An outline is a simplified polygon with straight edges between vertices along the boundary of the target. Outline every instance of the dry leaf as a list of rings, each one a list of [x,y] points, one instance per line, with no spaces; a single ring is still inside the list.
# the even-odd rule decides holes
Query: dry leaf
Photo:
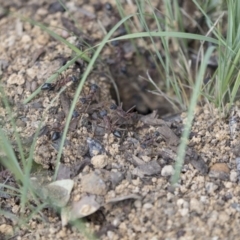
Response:
[[[68,202],[70,198],[70,194],[72,190],[74,184],[73,180],[69,179],[65,179],[63,180],[59,180],[51,183],[43,187],[44,198],[47,199],[48,199],[55,205],[59,207],[65,207]]]
[[[98,202],[96,200],[96,196],[94,195],[89,195],[91,196],[86,196],[81,199],[81,200],[77,202],[73,202],[71,206],[62,209],[61,214],[62,226],[66,226],[69,221],[74,221],[74,220],[88,216],[97,211],[102,205]]]

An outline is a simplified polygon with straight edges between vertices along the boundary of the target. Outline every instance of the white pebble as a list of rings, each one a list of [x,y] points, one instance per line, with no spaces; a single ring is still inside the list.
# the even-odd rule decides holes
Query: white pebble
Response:
[[[230,174],[230,181],[233,182],[237,182],[238,176],[237,172],[235,171],[231,171]]]
[[[164,177],[171,176],[174,174],[174,167],[173,169],[172,165],[166,165],[166,167],[165,165],[161,171],[161,175]]]

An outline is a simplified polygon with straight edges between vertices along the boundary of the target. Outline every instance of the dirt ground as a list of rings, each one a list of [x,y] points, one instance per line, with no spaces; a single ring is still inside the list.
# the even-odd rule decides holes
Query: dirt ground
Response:
[[[0,8],[0,64],[1,84],[9,101],[16,124],[16,129],[22,140],[24,153],[27,157],[36,132],[42,119],[43,124],[37,139],[33,157],[37,170],[32,173],[31,180],[40,196],[46,199],[51,199],[59,211],[47,206],[40,213],[33,216],[25,226],[18,227],[20,215],[28,216],[40,203],[32,200],[26,212],[20,213],[20,198],[11,195],[6,188],[1,195],[1,210],[8,211],[9,215],[0,216],[0,239],[90,239],[94,237],[101,239],[239,239],[240,200],[238,148],[239,139],[238,126],[240,119],[237,103],[229,119],[221,119],[219,111],[209,104],[197,107],[180,180],[176,188],[171,187],[170,180],[174,172],[176,153],[186,114],[176,114],[164,98],[151,94],[147,90],[152,88],[140,76],[146,77],[146,70],[160,86],[163,80],[157,74],[156,68],[148,52],[151,47],[137,40],[137,45],[142,57],[138,58],[136,52],[130,42],[114,43],[104,48],[101,57],[88,78],[73,114],[65,142],[57,182],[53,182],[53,174],[62,133],[79,78],[88,64],[79,60],[58,77],[52,84],[44,84],[48,77],[57,72],[74,55],[69,48],[54,39],[37,27],[22,21],[14,15],[5,13]],[[93,46],[103,38],[104,34],[101,25],[108,31],[120,19],[117,13],[115,1],[67,1],[68,12],[56,1],[33,0],[25,1],[0,1],[0,6],[13,12],[48,25],[62,37],[84,50],[84,41]],[[14,148],[15,154],[20,158],[13,129],[5,106],[1,100],[0,107],[0,125]],[[12,186],[16,184],[10,173],[1,166],[0,181]],[[38,87],[44,88],[28,104],[22,104]],[[83,229],[80,231],[70,222],[78,219],[82,220]],[[123,106],[119,104],[114,88],[113,81],[117,84]],[[135,11],[136,6],[124,3],[127,14]],[[126,30],[122,26],[114,36],[123,35]],[[161,1],[151,1],[156,8],[161,9]],[[67,86],[65,91],[59,95],[60,88]],[[182,3],[187,12],[188,3]],[[134,106],[133,110],[128,112]]]

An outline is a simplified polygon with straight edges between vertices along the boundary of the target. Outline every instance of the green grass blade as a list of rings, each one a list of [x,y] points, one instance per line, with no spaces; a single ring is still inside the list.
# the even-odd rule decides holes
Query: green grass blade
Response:
[[[184,162],[184,159],[186,151],[188,139],[190,132],[194,115],[194,110],[197,104],[198,99],[199,97],[204,75],[207,65],[208,60],[210,57],[214,49],[214,47],[210,47],[206,52],[206,53],[201,64],[199,72],[197,77],[195,86],[191,97],[190,104],[188,111],[186,124],[184,126],[184,131],[182,135],[181,142],[178,149],[177,153],[177,157],[175,165],[175,172],[171,180],[172,184],[176,184],[178,181],[180,177],[181,170]]]

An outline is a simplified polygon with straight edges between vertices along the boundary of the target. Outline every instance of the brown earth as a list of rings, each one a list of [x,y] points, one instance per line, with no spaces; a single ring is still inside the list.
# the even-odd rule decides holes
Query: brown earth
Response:
[[[173,175],[177,148],[187,114],[175,114],[167,101],[162,97],[151,94],[146,90],[153,88],[140,76],[146,77],[147,70],[159,86],[163,84],[149,53],[152,46],[138,40],[137,45],[141,57],[129,42],[116,43],[105,47],[99,60],[88,78],[74,112],[66,138],[57,180],[63,181],[53,182],[53,177],[61,136],[79,78],[88,64],[81,60],[59,75],[52,85],[43,85],[49,90],[43,90],[26,104],[22,103],[28,97],[73,56],[72,51],[66,46],[55,40],[39,28],[21,20],[14,14],[7,14],[3,10],[0,14],[0,56],[1,84],[10,104],[17,131],[21,138],[26,159],[42,118],[43,124],[37,139],[33,157],[37,170],[32,173],[31,180],[40,199],[51,199],[58,209],[47,206],[39,213],[35,214],[25,225],[19,225],[22,216],[27,217],[41,203],[31,199],[26,212],[20,213],[20,198],[12,195],[6,188],[1,188],[1,209],[9,213],[0,217],[0,239],[90,239],[94,236],[101,239],[238,239],[240,187],[236,161],[238,154],[238,133],[239,111],[236,104],[230,119],[222,119],[218,110],[211,105],[199,106],[195,111],[195,116],[180,180],[174,189],[171,185],[171,176]],[[57,34],[84,50],[84,41],[93,46],[105,36],[100,24],[108,31],[119,19],[114,1],[68,1],[66,5],[69,11],[65,11],[58,2],[38,0],[28,1],[0,1],[0,5],[14,13],[33,18],[37,21],[49,25]],[[20,160],[20,154],[9,114],[2,100],[0,106],[1,127],[13,146],[16,155]],[[9,172],[1,166],[0,182],[17,187],[16,183]],[[129,3],[123,6],[128,14],[134,12],[135,6]],[[113,80],[118,86],[122,107],[118,102],[114,88]],[[80,232],[70,221],[82,219]],[[186,11],[192,7],[188,0],[182,4]],[[161,10],[161,2],[153,1],[155,7]],[[124,28],[120,28],[115,36],[124,34]],[[66,87],[65,91],[59,95],[61,87]],[[1,152],[1,160],[7,160]],[[132,106],[136,106],[133,111],[128,111]]]

